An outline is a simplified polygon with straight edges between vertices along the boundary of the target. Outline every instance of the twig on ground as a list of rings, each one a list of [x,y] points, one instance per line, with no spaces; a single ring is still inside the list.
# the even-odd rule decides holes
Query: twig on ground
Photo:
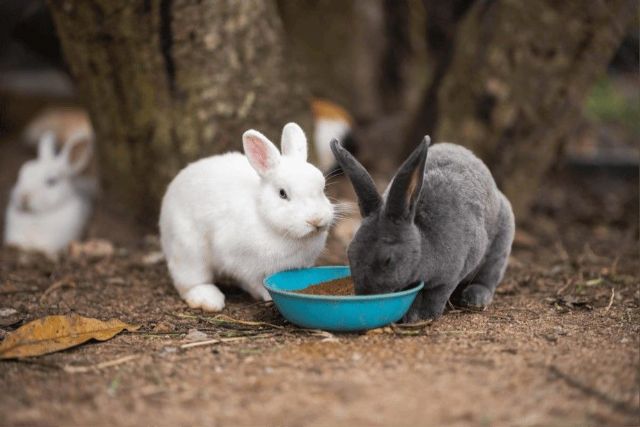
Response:
[[[266,322],[258,321],[247,321],[233,318],[224,314],[220,314],[213,317],[213,320],[223,323],[233,323],[248,326],[266,327],[278,329],[284,329],[284,326],[277,325]]]
[[[231,317],[223,314],[219,314],[212,317],[193,315],[182,313],[169,313],[175,317],[184,318],[195,319],[218,325],[231,324],[246,326],[257,327],[262,327],[276,329],[283,329],[286,327],[284,326],[277,325],[266,322],[254,321],[249,321],[237,319]]]
[[[219,314],[212,317],[208,317],[188,314],[184,313],[166,313],[176,317],[200,320],[215,325],[228,329],[243,331],[248,331],[265,332],[270,330],[273,336],[277,335],[296,334],[302,334],[320,337],[325,341],[338,341],[335,335],[329,332],[317,329],[298,328],[289,324],[283,325],[278,325],[271,323],[259,321],[252,321],[236,319],[224,314]],[[259,337],[259,335],[251,334],[241,334],[237,338],[252,337]],[[251,329],[230,328],[229,325],[250,327]]]
[[[84,373],[104,369],[122,364],[136,359],[140,357],[139,355],[129,355],[111,361],[103,362],[93,365],[85,366],[81,366],[65,365],[63,368],[64,371],[68,373]]]
[[[59,289],[63,287],[68,287],[73,288],[76,286],[75,283],[69,281],[69,277],[66,276],[61,279],[57,281],[52,284],[44,291],[39,300],[41,304],[48,295],[55,291],[55,290]]]
[[[610,298],[608,304],[605,309],[604,314],[608,313],[608,312],[612,306],[614,300],[615,292],[614,288],[611,288],[611,293]]]
[[[264,338],[273,337],[275,334],[260,334],[262,335],[240,336],[238,337],[220,338],[184,344],[180,346],[181,349],[185,349],[202,346],[224,343],[233,342],[243,341],[247,340],[251,338]]]

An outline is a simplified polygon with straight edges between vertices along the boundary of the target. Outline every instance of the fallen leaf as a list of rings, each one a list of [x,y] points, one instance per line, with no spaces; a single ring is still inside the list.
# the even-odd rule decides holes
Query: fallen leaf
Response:
[[[123,330],[136,331],[141,326],[128,324],[116,319],[112,319],[106,322],[97,319],[74,315],[59,315],[49,316],[29,322],[13,332],[8,334],[0,345],[0,359],[17,358],[37,356],[63,350],[83,343],[92,339],[100,341],[108,340]]]
[[[74,259],[86,258],[93,259],[104,258],[113,256],[115,249],[113,245],[110,241],[103,239],[93,239],[85,242],[72,241],[69,247],[69,256]]]

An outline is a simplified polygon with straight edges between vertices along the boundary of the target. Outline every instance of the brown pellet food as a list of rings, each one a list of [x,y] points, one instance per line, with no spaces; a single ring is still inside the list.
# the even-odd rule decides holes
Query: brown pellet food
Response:
[[[296,293],[316,295],[325,295],[342,296],[355,295],[354,283],[350,275],[349,277],[340,278],[310,286],[306,288],[296,291]]]

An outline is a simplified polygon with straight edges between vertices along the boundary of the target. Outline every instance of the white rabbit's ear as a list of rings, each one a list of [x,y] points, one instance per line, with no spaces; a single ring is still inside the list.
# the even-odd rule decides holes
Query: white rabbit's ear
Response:
[[[307,160],[307,139],[301,127],[295,123],[291,122],[283,127],[281,142],[282,155],[293,157],[305,161]]]
[[[43,134],[40,138],[38,145],[38,159],[53,159],[55,156],[55,135],[53,131],[48,131]]]
[[[243,145],[244,151],[252,167],[257,171],[260,176],[264,176],[266,175],[277,166],[280,160],[280,153],[273,143],[260,132],[253,130],[248,130],[243,135]]]
[[[83,130],[75,133],[66,141],[61,152],[60,157],[65,160],[69,167],[69,171],[71,175],[76,175],[84,170],[88,165],[91,159],[93,152],[93,134]]]

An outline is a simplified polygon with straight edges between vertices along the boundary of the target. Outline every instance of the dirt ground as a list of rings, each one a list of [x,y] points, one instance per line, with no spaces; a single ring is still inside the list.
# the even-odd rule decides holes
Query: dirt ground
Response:
[[[0,361],[0,426],[105,425],[143,426],[230,425],[236,426],[415,425],[559,425],[640,425],[638,210],[638,178],[610,180],[591,174],[583,178],[555,176],[542,190],[533,218],[520,226],[506,278],[499,288],[493,304],[484,312],[463,312],[453,308],[435,323],[414,327],[398,326],[357,334],[332,334],[301,330],[286,323],[271,303],[257,303],[233,288],[226,289],[229,301],[222,318],[186,308],[173,289],[163,262],[157,259],[157,236],[140,237],[104,213],[89,234],[114,241],[115,253],[100,257],[65,257],[57,263],[4,248],[0,253],[0,308],[12,308],[18,312],[0,319],[0,336],[31,320],[49,314],[77,313],[102,319],[117,318],[142,325],[138,332],[121,334],[109,341],[89,344],[33,359]],[[333,234],[322,263],[344,263],[344,229]],[[212,338],[237,338],[200,347],[182,348],[194,328]],[[4,198],[12,172],[4,168],[0,190]],[[114,366],[98,369],[98,363],[120,361]],[[72,367],[93,367],[86,372],[73,372]],[[0,166],[10,167],[6,156],[0,156]],[[15,148],[4,146],[4,155]]]

